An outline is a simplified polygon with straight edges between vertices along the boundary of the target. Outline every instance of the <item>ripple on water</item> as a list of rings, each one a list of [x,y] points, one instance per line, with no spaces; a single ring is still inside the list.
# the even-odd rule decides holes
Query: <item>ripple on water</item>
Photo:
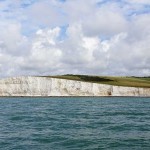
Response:
[[[29,150],[27,149],[36,150],[47,150],[51,149],[60,150],[96,150],[100,149],[121,150],[133,149],[150,150],[150,113],[149,109],[150,103],[150,98],[89,98],[81,98],[13,98],[9,99],[5,98],[0,98],[0,149],[5,150],[13,149],[16,150]]]

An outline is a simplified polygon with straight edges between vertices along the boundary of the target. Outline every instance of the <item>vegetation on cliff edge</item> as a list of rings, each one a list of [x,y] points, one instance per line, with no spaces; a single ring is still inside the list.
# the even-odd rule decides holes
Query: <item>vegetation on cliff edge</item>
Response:
[[[135,76],[129,77],[125,77],[109,76],[100,76],[84,75],[76,75],[69,74],[65,75],[51,76],[44,76],[47,77],[63,79],[73,80],[80,81],[96,83],[103,84],[113,85],[120,86],[137,87],[141,87],[150,88],[150,77],[133,77]]]

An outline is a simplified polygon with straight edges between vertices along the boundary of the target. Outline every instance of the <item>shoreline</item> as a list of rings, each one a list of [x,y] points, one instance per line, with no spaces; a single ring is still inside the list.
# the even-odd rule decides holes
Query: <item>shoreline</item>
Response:
[[[125,98],[150,98],[150,96],[0,96],[0,98],[83,98],[81,97],[87,98],[91,98],[89,97],[94,98],[102,98],[100,97],[105,98],[120,98],[118,97]]]

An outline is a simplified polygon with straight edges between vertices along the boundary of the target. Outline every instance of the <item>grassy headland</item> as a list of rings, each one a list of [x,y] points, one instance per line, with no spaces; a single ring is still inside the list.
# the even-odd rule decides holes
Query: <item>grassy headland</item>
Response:
[[[67,74],[67,75],[51,76],[45,76],[47,77],[63,79],[73,80],[80,81],[96,83],[102,84],[106,84],[120,86],[139,87],[141,87],[150,88],[150,77],[133,77],[135,76],[129,77],[125,77],[109,76],[99,76],[83,75],[77,75]]]

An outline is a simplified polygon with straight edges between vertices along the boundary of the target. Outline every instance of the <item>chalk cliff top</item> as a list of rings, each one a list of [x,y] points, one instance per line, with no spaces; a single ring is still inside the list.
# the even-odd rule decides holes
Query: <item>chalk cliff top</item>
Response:
[[[125,77],[109,76],[99,76],[83,75],[68,75],[70,74],[66,75],[52,76],[44,76],[46,77],[62,79],[74,80],[78,81],[89,82],[103,84],[113,85],[120,86],[135,87],[139,87],[150,88],[150,77]]]

